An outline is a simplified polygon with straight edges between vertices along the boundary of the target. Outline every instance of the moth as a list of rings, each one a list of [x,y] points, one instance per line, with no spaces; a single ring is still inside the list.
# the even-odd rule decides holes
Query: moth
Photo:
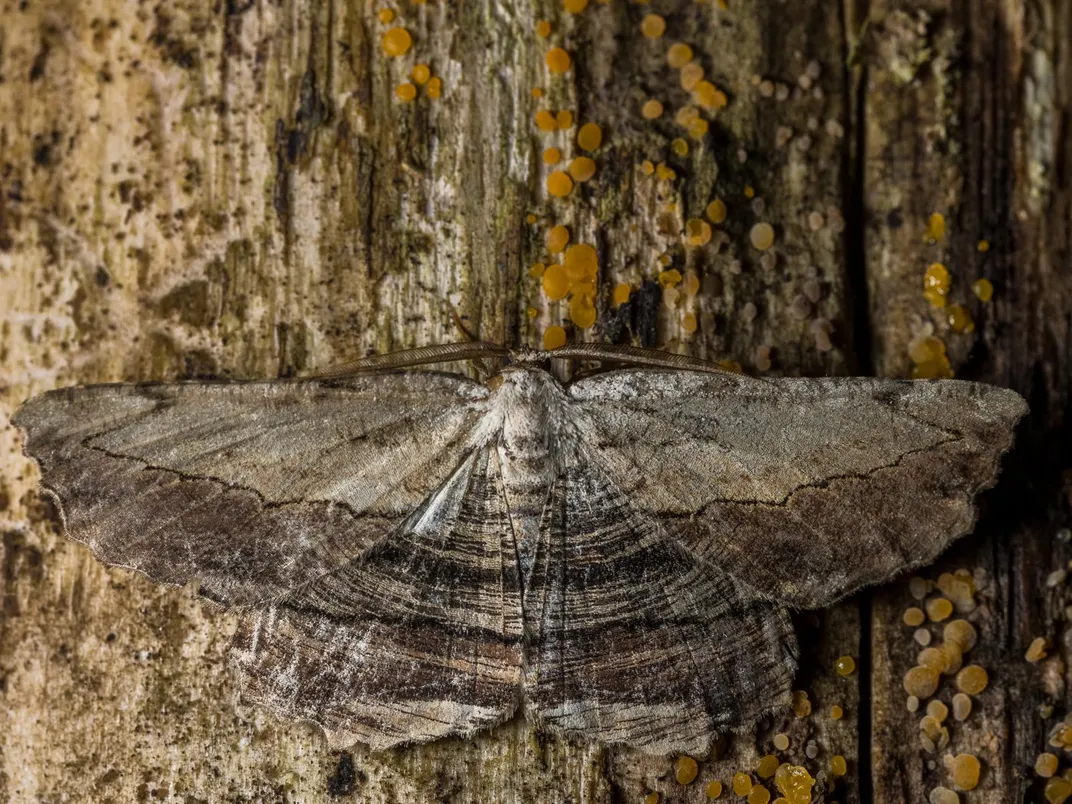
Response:
[[[630,347],[578,343],[549,353],[469,342],[374,356],[307,380],[96,385],[51,391],[27,401],[14,417],[71,539],[88,545],[103,563],[136,570],[163,584],[197,583],[199,595],[234,612],[239,624],[231,651],[249,697],[284,717],[318,722],[334,747],[363,742],[376,749],[477,732],[505,721],[520,709],[539,729],[651,751],[704,754],[719,732],[743,729],[786,704],[796,668],[797,647],[787,610],[825,607],[853,591],[930,561],[975,524],[974,496],[992,484],[1026,404],[1014,391],[972,382],[844,378],[758,378],[727,372],[705,361]],[[545,367],[549,357],[615,362],[619,366],[562,385]],[[487,383],[413,366],[461,359],[503,364]]]

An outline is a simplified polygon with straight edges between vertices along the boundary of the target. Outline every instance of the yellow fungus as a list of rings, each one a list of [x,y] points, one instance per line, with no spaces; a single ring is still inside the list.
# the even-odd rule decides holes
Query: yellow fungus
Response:
[[[531,265],[528,272],[530,277],[535,278],[542,278],[546,270],[546,264],[538,262]]]
[[[683,157],[687,155],[689,150],[688,142],[681,138],[675,138],[671,143],[671,150],[677,155]]]
[[[775,775],[775,784],[777,788],[791,804],[808,804],[811,799],[811,790],[814,785],[815,780],[804,767],[782,764],[778,769]]]
[[[846,775],[848,770],[847,766],[847,762],[844,756],[836,755],[831,758],[831,772],[833,776],[837,777]]]
[[[985,239],[980,239],[976,245],[977,251],[981,253],[985,253],[989,251],[990,247],[989,241]]]
[[[768,779],[773,777],[780,763],[777,757],[769,753],[761,758],[757,766],[756,772],[759,777],[763,779]]]
[[[743,193],[745,197],[750,199],[754,197],[755,191],[753,187],[749,185],[744,188]]]
[[[651,175],[655,172],[656,168],[655,164],[649,160],[644,160],[641,164],[641,171],[646,175]]]
[[[561,225],[557,225],[548,230],[546,238],[546,244],[548,249],[553,255],[562,252],[568,243],[570,238],[570,234],[567,227]]]
[[[742,797],[747,796],[750,792],[753,786],[752,778],[744,773],[738,773],[733,776],[732,787],[735,794]]]
[[[530,91],[531,96],[536,99],[543,97],[545,91],[540,87],[533,87]]]
[[[988,676],[985,670],[981,667],[977,665],[970,665],[961,669],[956,676],[956,685],[959,690],[970,695],[977,695],[985,689],[988,683]]]
[[[411,72],[411,77],[416,85],[424,85],[431,78],[431,70],[427,64],[415,64]]]
[[[537,217],[534,213],[530,213],[526,215],[526,223],[533,224],[537,222]]]
[[[553,264],[547,266],[542,276],[542,286],[545,294],[550,300],[555,301],[565,298],[569,291],[569,283],[565,269],[562,265]]]
[[[581,126],[577,135],[577,143],[580,148],[587,151],[594,151],[598,149],[602,142],[602,130],[598,124],[589,122]]]
[[[566,334],[564,329],[559,326],[549,326],[545,332],[543,338],[543,348],[547,350],[556,349],[566,344]]]
[[[560,171],[556,171],[547,176],[546,185],[549,194],[555,197],[564,197],[569,195],[573,188],[573,181],[567,173]]]
[[[1025,653],[1025,659],[1031,663],[1036,663],[1047,657],[1047,640],[1042,637],[1037,637],[1031,643]]]
[[[980,760],[972,754],[960,754],[955,756],[950,764],[951,775],[955,786],[963,790],[972,790],[978,785],[981,768]]]
[[[695,332],[698,328],[698,321],[696,315],[692,312],[684,314],[681,325],[684,332],[691,334]]]
[[[675,114],[674,119],[676,124],[684,128],[688,128],[691,123],[698,119],[700,114],[698,109],[695,106],[687,105],[680,108]]]
[[[684,43],[679,42],[671,45],[667,52],[667,62],[669,66],[675,69],[680,69],[690,62],[693,57],[693,51],[691,47]]]
[[[943,673],[947,666],[946,658],[943,653],[936,647],[928,647],[919,653],[917,660],[917,664],[921,666],[925,666],[932,669],[938,673]]]
[[[442,89],[442,81],[438,76],[433,76],[428,81],[425,88],[426,93],[429,98],[433,100],[437,100],[441,97]]]
[[[535,318],[538,314],[538,310],[534,307],[530,306],[526,308],[526,313],[529,318]]]
[[[598,255],[595,249],[590,245],[581,243],[570,246],[565,252],[563,260],[564,267],[571,281],[576,282],[583,280],[594,280],[598,272]]]
[[[948,706],[936,699],[929,702],[926,709],[927,715],[933,718],[939,724],[945,721],[948,716],[949,711]]]
[[[977,632],[973,625],[964,619],[958,619],[950,622],[943,628],[943,638],[946,642],[958,644],[962,651],[968,651],[975,645],[977,638]]]
[[[692,61],[681,68],[680,77],[680,83],[683,89],[690,91],[704,78],[704,69],[697,61]]]
[[[567,169],[574,181],[579,182],[584,182],[592,178],[596,171],[596,163],[591,158],[582,156],[572,159]]]
[[[781,733],[777,733],[773,739],[773,744],[777,750],[783,751],[788,749],[790,742],[788,735]]]
[[[909,357],[915,364],[923,364],[935,361],[946,357],[945,343],[935,336],[927,336],[912,341],[909,346]]]
[[[406,82],[397,86],[395,90],[395,94],[398,99],[404,102],[409,102],[415,99],[417,92],[416,88],[412,83]]]
[[[682,281],[682,274],[676,269],[669,269],[659,273],[658,279],[663,288],[672,288]]]
[[[551,22],[542,19],[537,22],[535,30],[537,35],[542,38],[547,38],[550,34],[552,29]]]
[[[833,705],[830,709],[830,715],[831,719],[835,720],[839,720],[844,716],[844,711],[842,707],[838,705]]]
[[[713,84],[706,80],[699,80],[692,91],[693,100],[700,106],[709,110],[718,110],[724,108],[728,102],[726,95]]]
[[[377,17],[380,22],[384,24],[388,24],[394,20],[396,15],[393,9],[389,8],[383,8],[378,12]]]
[[[937,647],[939,651],[942,655],[945,666],[942,672],[947,675],[951,675],[957,672],[961,668],[963,660],[963,652],[959,644],[955,642],[944,642]]]
[[[906,609],[903,615],[903,622],[910,627],[919,627],[925,620],[925,615],[923,611],[917,607],[911,607]]]
[[[709,127],[708,121],[701,118],[698,118],[691,121],[687,127],[689,136],[698,140],[707,134]]]
[[[595,323],[597,316],[597,312],[592,297],[584,293],[577,293],[571,297],[569,307],[569,317],[574,324],[581,329],[586,329],[590,327]]]
[[[685,291],[688,296],[693,296],[697,295],[700,289],[700,281],[698,276],[693,272],[689,272],[685,280]]]
[[[750,240],[753,247],[759,250],[767,250],[773,245],[775,238],[775,233],[771,224],[764,222],[759,222],[752,227],[750,231]]]
[[[975,327],[974,322],[968,309],[962,305],[955,304],[948,307],[947,312],[947,320],[949,325],[952,330],[958,333],[971,333]]]
[[[543,151],[542,157],[544,164],[553,165],[561,161],[562,155],[560,150],[555,147],[549,147]]]
[[[570,69],[571,63],[571,59],[568,53],[563,49],[559,47],[553,47],[546,52],[545,57],[545,61],[550,72],[554,74],[561,74]]]
[[[559,129],[569,129],[573,124],[574,120],[572,112],[568,110],[560,110],[556,116],[556,123]]]
[[[664,266],[669,266],[672,262],[672,257],[667,253],[663,253],[658,257],[658,261],[660,265]]]
[[[941,240],[945,236],[946,228],[946,224],[944,216],[939,213],[933,213],[928,220],[928,228],[924,239],[930,242],[936,242]]]
[[[633,288],[628,284],[624,283],[620,283],[615,288],[613,294],[613,306],[617,307],[628,302]]]
[[[657,792],[651,792],[646,796],[644,800],[644,804],[659,804],[660,798],[660,794]]]
[[[555,117],[550,111],[544,110],[539,110],[535,116],[535,122],[538,128],[543,131],[554,131],[557,127],[557,122]]]
[[[1034,767],[1037,775],[1044,778],[1050,778],[1056,773],[1059,763],[1058,757],[1051,753],[1042,753],[1037,756]]]
[[[936,598],[927,602],[926,607],[927,614],[930,620],[934,622],[941,622],[947,619],[953,613],[953,605],[947,598]]]
[[[972,707],[972,701],[970,697],[962,692],[957,692],[952,699],[954,720],[961,722],[967,719],[970,715]]]
[[[930,265],[924,275],[923,285],[925,298],[935,307],[943,309],[946,305],[946,297],[950,288],[951,280],[950,274],[944,265],[936,262]]]
[[[411,34],[405,28],[399,27],[394,27],[385,32],[382,38],[382,47],[386,54],[392,57],[397,57],[405,54],[411,48],[413,43]]]
[[[972,286],[974,294],[980,301],[987,302],[991,300],[993,296],[994,290],[993,284],[986,278],[980,278],[974,282]]]
[[[694,781],[698,773],[698,766],[696,760],[689,756],[682,755],[677,760],[675,770],[675,777],[679,784],[687,785]]]
[[[799,718],[804,718],[811,714],[812,708],[812,704],[806,691],[800,690],[793,691],[792,708],[795,714]]]
[[[687,221],[685,227],[685,241],[687,245],[695,247],[705,245],[711,240],[712,234],[712,230],[710,224],[705,220],[698,218],[692,218]]]
[[[705,790],[705,794],[708,799],[716,799],[720,797],[722,793],[723,787],[721,782],[717,780],[709,782]]]
[[[930,697],[937,689],[939,678],[939,673],[931,667],[920,665],[912,668],[906,672],[903,681],[904,688],[907,693],[921,699]]]
[[[659,163],[656,167],[656,175],[661,180],[670,181],[676,178],[677,172],[663,163]]]
[[[651,120],[659,118],[664,113],[664,108],[662,103],[655,99],[648,99],[643,105],[641,111],[642,116],[646,119]]]
[[[563,5],[566,11],[575,14],[581,13],[588,6],[588,0],[563,0]]]
[[[771,797],[770,793],[764,786],[754,786],[747,796],[747,804],[769,804]]]
[[[715,224],[720,224],[725,221],[727,214],[727,208],[724,202],[720,199],[716,198],[707,205],[705,212],[708,219]]]
[[[1044,789],[1044,795],[1048,804],[1064,804],[1072,794],[1072,781],[1061,777],[1055,777],[1048,780]]]
[[[854,671],[856,666],[854,659],[850,656],[846,655],[838,658],[835,663],[835,670],[838,675],[843,676],[851,675]]]
[[[651,39],[657,39],[662,37],[666,29],[666,22],[664,18],[657,14],[649,14],[643,18],[641,25],[641,31],[646,38]]]

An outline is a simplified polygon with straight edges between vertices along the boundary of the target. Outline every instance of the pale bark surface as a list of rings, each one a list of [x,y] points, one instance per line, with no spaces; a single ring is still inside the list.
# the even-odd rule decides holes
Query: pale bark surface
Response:
[[[201,609],[192,590],[156,587],[138,575],[102,568],[85,549],[60,538],[8,418],[20,401],[47,388],[100,381],[291,375],[374,351],[460,339],[450,308],[485,339],[537,346],[547,325],[565,320],[565,303],[547,303],[527,266],[546,259],[544,232],[557,222],[600,251],[599,322],[578,339],[612,333],[614,284],[655,280],[662,252],[703,279],[701,293],[670,311],[650,284],[633,306],[635,331],[663,347],[757,366],[757,347],[772,346],[773,371],[789,374],[908,373],[908,344],[930,324],[944,339],[958,376],[1013,386],[1027,397],[1034,413],[980,530],[926,575],[966,565],[980,577],[977,660],[992,678],[969,721],[952,729],[951,752],[977,752],[984,764],[983,784],[964,801],[1040,800],[1030,765],[1067,707],[1065,589],[1042,581],[1072,556],[1053,536],[1070,518],[1067,405],[1072,344],[1072,139],[1069,135],[1072,2],[741,3],[593,4],[574,17],[557,2],[405,2],[395,7],[416,45],[395,62],[382,54],[378,3],[38,1],[0,0],[0,530],[0,799],[14,801],[637,801],[656,790],[668,801],[703,801],[706,781],[753,769],[780,730],[792,739],[785,756],[829,784],[829,756],[847,756],[850,770],[826,801],[918,802],[947,778],[940,756],[923,753],[900,680],[919,650],[899,618],[911,599],[903,582],[797,620],[803,652],[798,688],[808,690],[815,713],[771,722],[755,734],[733,736],[687,788],[673,781],[673,760],[547,739],[519,720],[479,738],[382,753],[329,751],[315,728],[278,721],[241,702],[225,657],[232,621]],[[532,125],[539,108],[564,109],[604,127],[596,177],[563,201],[547,197],[541,151],[553,143],[572,155],[576,128],[549,136]],[[730,102],[700,146],[671,120],[687,97],[664,62],[667,45],[685,40]],[[955,334],[921,296],[923,270],[938,259],[954,274],[951,296],[973,311],[975,333]],[[722,248],[681,249],[681,228],[717,194],[730,208]],[[443,82],[443,98],[399,104],[393,92],[415,62],[428,63]],[[773,266],[747,244],[755,214],[745,188],[753,187],[778,235]],[[567,47],[575,64],[565,76],[549,77],[542,58],[549,43]],[[638,33],[641,19],[655,10],[668,18],[667,36],[653,43]],[[1029,666],[1022,653],[1036,635],[1052,640],[1051,659]],[[936,246],[924,242],[927,218],[944,213],[950,233]],[[662,183],[640,170],[644,159],[673,165],[678,179]],[[811,327],[818,317],[832,321],[833,349],[820,351]],[[648,123],[638,110],[649,95],[666,103],[664,119]],[[995,298],[984,306],[969,291],[981,275],[994,281]],[[796,299],[809,278],[818,280],[822,298],[806,307]],[[841,679],[832,667],[840,655],[856,656],[858,673]],[[679,325],[685,308],[698,316],[699,330],[691,337]],[[535,36],[538,19],[552,21],[551,40]],[[687,157],[669,151],[678,135],[690,142]],[[821,748],[814,761],[803,754],[810,738]],[[826,715],[834,702],[846,709],[840,722]],[[813,60],[820,76],[803,90]]]

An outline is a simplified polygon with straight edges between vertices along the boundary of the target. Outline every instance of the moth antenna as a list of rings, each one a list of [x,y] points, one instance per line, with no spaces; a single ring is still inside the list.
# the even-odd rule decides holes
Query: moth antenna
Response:
[[[425,346],[385,354],[373,355],[337,365],[303,376],[304,380],[341,378],[364,372],[392,370],[433,363],[461,361],[482,361],[487,358],[507,359],[510,355],[509,350],[497,344],[477,341]]]
[[[547,357],[570,359],[615,361],[635,365],[726,374],[764,383],[769,382],[761,378],[739,373],[713,362],[699,358],[652,349],[622,344],[576,343],[560,347],[545,353]]]

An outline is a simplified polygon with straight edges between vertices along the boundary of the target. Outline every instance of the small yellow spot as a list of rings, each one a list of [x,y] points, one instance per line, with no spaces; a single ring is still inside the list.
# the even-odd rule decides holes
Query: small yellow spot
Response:
[[[405,82],[396,87],[395,94],[398,99],[404,102],[409,102],[415,99],[417,92],[417,88],[411,83]]]
[[[572,112],[568,110],[560,110],[556,116],[556,123],[559,128],[564,130],[572,127],[574,120]]]
[[[673,288],[682,281],[682,275],[677,269],[670,269],[660,272],[658,279],[663,288]]]
[[[709,129],[709,124],[707,120],[701,118],[697,118],[689,122],[687,127],[689,135],[691,138],[698,140],[702,139],[707,133]]]
[[[562,252],[568,243],[570,238],[569,230],[565,226],[557,225],[548,230],[546,237],[546,244],[548,249],[553,255]]]
[[[651,175],[655,172],[656,168],[655,164],[649,160],[644,160],[641,164],[641,171],[646,175]]]
[[[962,651],[968,651],[975,645],[977,638],[977,633],[975,627],[970,623],[963,619],[958,619],[950,622],[943,627],[943,641],[958,645]]]
[[[744,188],[743,193],[745,197],[750,199],[755,196],[755,189],[749,185]]]
[[[941,622],[947,619],[953,613],[953,605],[947,598],[934,598],[926,603],[926,608],[929,619],[934,622]]]
[[[775,775],[775,784],[778,789],[791,804],[807,804],[811,799],[811,790],[814,785],[815,781],[804,767],[782,764]]]
[[[697,61],[691,61],[682,68],[680,74],[680,83],[683,89],[691,92],[703,78],[705,73],[703,68]]]
[[[689,297],[697,295],[700,289],[700,281],[698,276],[693,272],[689,272],[685,280],[685,292]]]
[[[571,63],[571,59],[568,53],[563,49],[559,47],[553,47],[546,52],[545,57],[545,61],[550,72],[554,74],[561,74],[570,69]]]
[[[689,334],[695,333],[698,327],[698,323],[696,315],[692,312],[684,314],[682,321],[682,327],[683,331]]]
[[[1048,780],[1044,789],[1044,796],[1048,804],[1064,804],[1072,794],[1072,780],[1066,779],[1062,777],[1055,777]]]
[[[1044,778],[1050,778],[1058,771],[1059,761],[1056,755],[1047,752],[1039,754],[1036,759],[1034,767],[1037,775]]]
[[[532,213],[526,214],[526,223],[530,224],[535,224],[538,220],[536,215]]]
[[[563,5],[566,11],[575,14],[581,13],[588,5],[588,0],[563,0]]]
[[[643,20],[641,24],[641,30],[644,36],[649,39],[657,39],[662,37],[666,29],[666,22],[664,18],[657,14],[649,14]]]
[[[927,232],[924,239],[929,242],[937,242],[944,238],[946,231],[946,224],[944,216],[939,213],[934,213],[929,218]]]
[[[693,57],[693,49],[687,44],[679,42],[671,45],[667,52],[667,62],[669,66],[675,69],[680,69],[690,62]]]
[[[442,91],[442,82],[440,78],[434,76],[429,79],[426,85],[426,93],[429,98],[433,100],[437,100],[441,97]]]
[[[835,663],[835,671],[840,676],[846,676],[851,675],[854,671],[856,666],[853,657],[845,655],[838,658]]]
[[[710,224],[706,221],[700,218],[694,218],[688,220],[685,225],[685,241],[688,246],[697,247],[705,245],[711,240],[712,234],[712,230]]]
[[[773,739],[773,744],[777,750],[784,751],[788,749],[790,742],[788,735],[781,733],[777,733]]]
[[[1031,643],[1025,653],[1025,660],[1031,663],[1036,663],[1047,657],[1047,640],[1043,637],[1036,637]]]
[[[951,280],[950,274],[944,265],[936,262],[930,265],[924,275],[923,285],[925,298],[936,308],[944,308],[946,304],[946,297],[950,288]]]
[[[573,181],[567,173],[560,171],[555,171],[548,176],[546,182],[546,187],[550,195],[557,197],[565,197],[569,195],[573,188]]]
[[[543,151],[542,157],[544,164],[553,165],[561,161],[562,155],[560,149],[553,147],[549,147]]]
[[[725,221],[727,214],[727,208],[724,202],[720,199],[716,198],[709,203],[706,208],[706,216],[713,224],[720,224]]]
[[[550,35],[552,28],[551,23],[546,20],[542,19],[537,22],[535,30],[537,35],[542,38],[546,38]]]
[[[542,131],[554,131],[557,127],[557,122],[555,117],[550,111],[544,110],[539,110],[535,116],[535,122],[537,127]]]
[[[418,85],[424,85],[431,78],[431,71],[428,65],[424,64],[415,64],[411,72],[412,81]]]
[[[399,27],[394,27],[385,32],[382,38],[382,46],[387,55],[393,57],[397,57],[405,54],[411,48],[413,43],[411,34],[405,28]]]
[[[946,357],[945,343],[938,338],[931,335],[912,341],[909,346],[909,357],[914,363],[922,365],[936,361]]]
[[[910,627],[919,627],[925,620],[925,615],[923,611],[917,607],[911,607],[906,609],[903,615],[903,622]]]
[[[921,665],[912,668],[906,672],[903,681],[904,688],[907,693],[921,699],[928,698],[937,690],[939,679],[939,673],[930,666]]]
[[[964,334],[973,332],[975,328],[974,322],[968,309],[962,305],[958,304],[953,304],[947,308],[947,318],[950,328],[955,332]]]
[[[709,782],[706,788],[705,792],[707,799],[717,799],[721,796],[723,788],[722,784],[719,780],[714,780]]]
[[[528,272],[530,277],[535,278],[541,278],[544,274],[546,270],[546,264],[538,262],[531,265]]]
[[[769,754],[762,757],[759,761],[756,771],[758,776],[762,779],[768,779],[773,777],[780,763],[777,757],[772,754]]]
[[[985,239],[980,239],[977,243],[977,251],[981,253],[985,253],[989,251],[990,247],[989,241]]]
[[[981,767],[979,759],[971,754],[960,754],[955,756],[950,764],[951,775],[955,786],[963,790],[972,790],[978,785]]]
[[[615,288],[613,294],[613,306],[617,307],[628,302],[632,289],[630,285],[625,283],[620,283]]]
[[[664,110],[663,104],[659,101],[655,99],[648,99],[643,105],[641,111],[642,116],[646,119],[651,120],[657,119],[663,114]]]
[[[682,756],[678,758],[676,763],[675,776],[679,784],[687,785],[694,781],[698,773],[698,766],[696,760],[689,756]]]
[[[584,281],[592,282],[596,279],[598,272],[598,255],[595,249],[590,245],[581,243],[569,246],[564,254],[563,263],[569,281],[574,284]]]
[[[775,233],[773,227],[768,222],[759,222],[752,227],[750,231],[750,240],[753,247],[759,250],[766,250],[773,246],[775,238]]]
[[[836,755],[831,758],[831,772],[833,776],[837,777],[846,775],[848,770],[847,766],[847,762],[844,756]]]
[[[972,707],[972,699],[967,695],[961,692],[955,693],[952,699],[954,720],[961,722],[967,719],[970,715]]]
[[[530,91],[532,97],[536,99],[543,97],[545,91],[540,87],[533,87]]]
[[[678,156],[683,157],[687,155],[689,151],[688,143],[683,138],[675,138],[671,143],[671,150]]]
[[[956,676],[956,686],[960,691],[970,695],[977,695],[985,689],[988,683],[988,676],[985,670],[981,667],[977,665],[970,665],[961,669]]]
[[[597,314],[592,297],[584,293],[577,293],[571,297],[569,308],[569,315],[572,322],[581,329],[586,329],[592,326],[595,322]]]
[[[534,307],[529,306],[526,311],[527,316],[531,319],[534,319],[538,314],[538,310]]]
[[[601,146],[603,133],[602,130],[598,124],[590,122],[582,125],[579,130],[577,136],[577,143],[580,148],[587,151],[595,151]]]
[[[749,775],[742,773],[738,773],[733,776],[732,784],[733,790],[735,794],[742,797],[746,796],[750,793],[753,786],[753,782]]]
[[[651,792],[646,796],[644,800],[644,804],[659,804],[660,800],[660,794],[657,792]],[[550,347],[544,347],[547,348],[552,348]]]
[[[835,720],[839,720],[844,716],[844,711],[842,707],[838,705],[832,705],[830,709],[830,715],[831,719]]]
[[[564,329],[559,326],[549,326],[545,332],[543,338],[543,348],[547,350],[557,349],[566,344],[566,334]],[[659,800],[656,797],[655,801]]]
[[[986,278],[980,278],[974,282],[972,286],[974,294],[980,301],[987,302],[991,300],[993,296],[994,290],[993,284]]]
[[[394,20],[396,15],[393,9],[389,8],[383,8],[378,12],[377,17],[380,22],[384,24],[389,24]]]
[[[670,181],[675,179],[677,174],[674,170],[663,163],[659,163],[656,167],[656,174],[658,179],[666,181]]]
[[[696,106],[687,105],[680,108],[675,114],[674,119],[676,124],[684,128],[688,128],[695,120],[699,119],[700,113]]]
[[[546,267],[542,277],[542,286],[545,294],[551,301],[557,301],[565,298],[569,291],[569,283],[563,265],[553,264]]]
[[[812,711],[812,704],[806,691],[802,690],[797,690],[793,692],[792,707],[795,715],[799,718],[804,718],[810,715]]]
[[[572,159],[567,169],[570,175],[575,182],[583,182],[587,181],[593,177],[596,171],[596,163],[589,157],[582,156]]]
[[[754,786],[747,796],[747,804],[769,804],[771,797],[770,793],[764,786]]]
[[[693,99],[700,106],[709,110],[718,110],[724,108],[728,102],[726,95],[713,84],[705,80],[700,80],[693,89]]]

